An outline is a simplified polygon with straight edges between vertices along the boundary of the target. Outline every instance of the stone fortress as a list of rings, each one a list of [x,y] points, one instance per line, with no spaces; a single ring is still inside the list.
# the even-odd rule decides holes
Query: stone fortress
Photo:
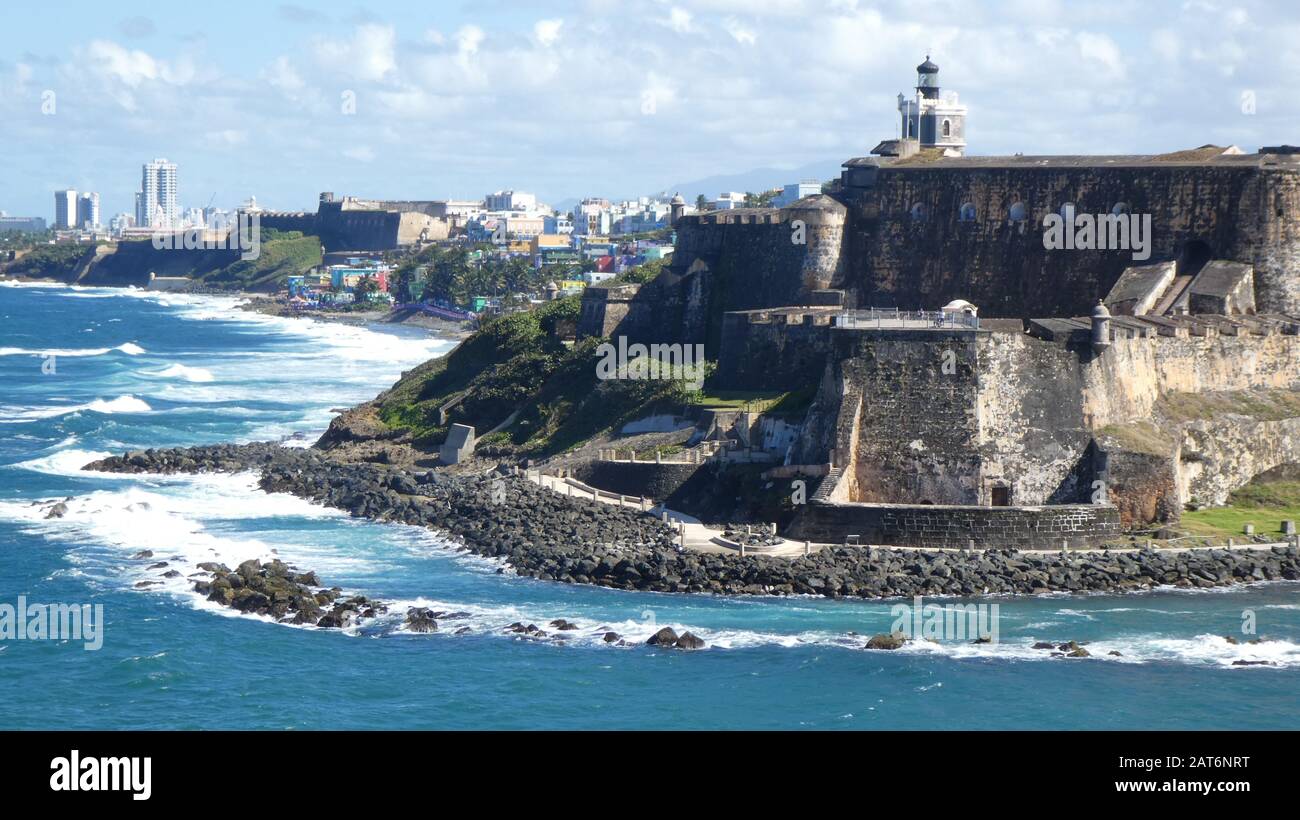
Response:
[[[447,203],[442,201],[388,201],[366,200],[350,196],[338,197],[331,191],[320,194],[317,212],[260,212],[261,227],[284,231],[300,231],[305,234],[319,236],[326,251],[385,251],[409,246],[418,242],[448,239],[455,220],[447,213]]]
[[[965,156],[966,109],[939,89],[939,67],[927,58],[918,70],[915,100],[899,99],[899,136],[844,164],[841,179],[784,209],[743,209],[673,217],[678,240],[670,268],[651,283],[587,289],[578,332],[645,343],[700,342],[718,365],[712,385],[717,390],[813,391],[815,398],[781,458],[788,472],[824,476],[786,534],[830,542],[858,534],[865,543],[941,546],[1084,546],[1115,538],[1122,530],[1176,521],[1186,505],[1219,505],[1256,475],[1300,461],[1300,210],[1300,149],[1283,146],[1252,153],[1212,146],[1151,156]],[[1046,248],[1043,219],[1052,214],[1150,218],[1146,255],[1128,246],[1088,249]]]

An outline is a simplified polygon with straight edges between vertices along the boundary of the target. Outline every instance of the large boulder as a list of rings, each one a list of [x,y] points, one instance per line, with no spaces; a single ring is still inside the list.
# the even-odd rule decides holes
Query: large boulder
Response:
[[[901,632],[896,632],[889,634],[882,633],[874,635],[866,644],[865,648],[875,650],[897,650],[906,644],[907,639]]]
[[[703,649],[706,645],[704,640],[690,632],[686,631],[679,637],[675,643],[676,648],[690,650]]]
[[[429,633],[437,631],[438,626],[433,613],[429,608],[414,607],[407,610],[406,627],[415,633]]]
[[[676,646],[679,639],[678,634],[670,627],[664,627],[659,630],[646,641],[647,645],[660,646]]]

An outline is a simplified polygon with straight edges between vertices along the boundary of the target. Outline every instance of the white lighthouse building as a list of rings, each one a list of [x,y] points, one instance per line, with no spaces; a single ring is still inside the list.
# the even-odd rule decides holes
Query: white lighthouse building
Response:
[[[918,77],[914,98],[909,99],[900,93],[898,97],[898,108],[900,116],[900,139],[894,155],[907,156],[919,149],[941,148],[946,156],[963,156],[966,148],[965,127],[967,108],[959,103],[956,92],[941,92],[938,79],[939,68],[927,55],[926,60],[916,68]]]

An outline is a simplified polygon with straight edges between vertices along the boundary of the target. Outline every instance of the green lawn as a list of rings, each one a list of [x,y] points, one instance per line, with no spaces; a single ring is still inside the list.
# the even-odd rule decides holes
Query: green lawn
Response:
[[[1253,483],[1233,493],[1228,506],[1183,513],[1181,521],[1183,528],[1196,535],[1238,536],[1243,534],[1243,526],[1248,523],[1254,524],[1256,533],[1263,535],[1281,535],[1281,521],[1286,520],[1300,521],[1300,482],[1281,481],[1266,483]]]
[[[786,394],[779,391],[716,391],[704,393],[697,402],[699,406],[712,409],[732,409],[739,410],[749,406],[756,410],[764,410],[780,401]]]

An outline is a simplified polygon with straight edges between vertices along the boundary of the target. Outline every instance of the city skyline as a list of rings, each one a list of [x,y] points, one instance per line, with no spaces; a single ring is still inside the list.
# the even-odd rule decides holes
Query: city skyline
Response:
[[[664,190],[682,181],[767,167],[792,169],[864,155],[880,140],[898,135],[896,94],[911,93],[914,66],[929,53],[970,110],[969,153],[1138,153],[1177,150],[1210,142],[1253,149],[1281,142],[1300,125],[1295,60],[1284,46],[1300,28],[1300,15],[1281,3],[1194,1],[1115,8],[1098,3],[1010,2],[974,9],[948,2],[916,8],[901,2],[680,0],[628,8],[608,2],[572,0],[545,7],[508,6],[493,16],[471,7],[423,9],[380,2],[367,11],[344,1],[301,6],[239,4],[199,25],[174,8],[142,12],[77,2],[57,23],[33,15],[11,18],[0,37],[0,130],[14,155],[12,172],[0,183],[0,207],[12,214],[47,216],[50,191],[63,187],[101,192],[104,213],[133,212],[136,167],[162,155],[187,168],[179,205],[199,208],[211,199],[230,208],[254,195],[269,208],[311,209],[320,190],[346,191],[367,197],[460,199],[514,186],[554,203],[593,194],[622,197]]]

